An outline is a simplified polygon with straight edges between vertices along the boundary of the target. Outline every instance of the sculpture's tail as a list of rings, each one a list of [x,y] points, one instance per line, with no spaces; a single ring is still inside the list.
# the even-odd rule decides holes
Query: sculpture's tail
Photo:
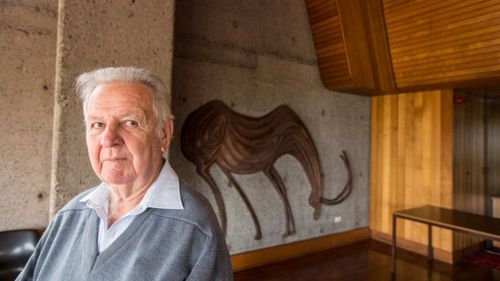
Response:
[[[326,197],[321,197],[321,203],[322,203],[326,205],[331,205],[338,204],[345,200],[350,194],[352,190],[352,171],[349,160],[348,158],[345,150],[343,150],[341,155],[339,156],[341,157],[348,172],[348,178],[346,183],[343,189],[335,198],[331,199],[325,198]]]

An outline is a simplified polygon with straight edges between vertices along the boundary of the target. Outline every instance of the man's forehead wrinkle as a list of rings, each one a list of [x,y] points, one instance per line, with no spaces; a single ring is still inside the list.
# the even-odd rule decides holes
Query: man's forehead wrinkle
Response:
[[[107,97],[105,93],[104,96],[99,96],[94,98],[89,107],[89,112],[105,113],[118,112],[119,115],[130,115],[139,113],[140,114],[146,114],[147,112],[152,111],[152,105],[145,100],[141,99],[133,100],[133,98],[121,97],[117,99],[116,97]],[[122,113],[119,111],[126,111]]]
[[[113,118],[120,119],[126,118],[129,117],[142,118],[146,115],[144,111],[142,110],[138,110],[136,111],[130,111],[123,113],[117,114],[113,114]],[[100,119],[103,117],[98,115],[89,114],[87,117],[87,119],[91,120]],[[97,112],[103,113],[105,113],[101,111],[99,111]],[[100,114],[103,115],[109,115],[107,114]]]

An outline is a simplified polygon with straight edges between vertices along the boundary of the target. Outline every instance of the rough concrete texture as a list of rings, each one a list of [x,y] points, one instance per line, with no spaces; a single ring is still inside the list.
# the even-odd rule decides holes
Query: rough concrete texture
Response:
[[[206,184],[195,172],[195,166],[184,157],[180,150],[180,129],[188,114],[210,100],[219,99],[225,102],[238,112],[252,116],[262,116],[283,103],[290,106],[302,119],[312,135],[320,155],[322,166],[325,196],[334,197],[342,188],[347,176],[339,154],[345,149],[350,158],[354,174],[354,190],[350,197],[341,204],[333,206],[323,206],[321,218],[315,222],[313,218],[313,210],[308,204],[308,197],[311,189],[300,163],[293,157],[286,155],[278,159],[275,166],[285,182],[296,223],[297,233],[289,237],[282,236],[285,230],[284,208],[274,188],[262,173],[235,176],[253,204],[262,227],[263,239],[259,241],[254,240],[255,230],[251,218],[235,188],[230,186],[227,179],[217,167],[212,167],[210,171],[222,191],[228,212],[228,243],[232,254],[368,226],[369,176],[370,98],[332,92],[325,89],[320,80],[311,33],[304,0],[244,0],[240,1],[222,0],[187,0],[177,2],[175,49],[173,75],[173,104],[176,117],[176,132],[170,158],[179,175],[195,186],[213,202],[213,198]],[[334,216],[342,216],[342,222],[334,223]]]
[[[161,77],[169,86],[171,77],[174,1],[156,0],[144,1],[126,0],[91,1],[66,0],[60,1],[59,14],[60,19],[57,58],[55,121],[54,131],[51,194],[51,215],[70,199],[80,192],[98,183],[98,179],[93,172],[88,159],[84,137],[83,116],[75,94],[73,85],[75,77],[82,72],[100,67],[133,65],[150,69]]]
[[[57,16],[57,0],[5,0],[0,2],[0,121],[0,130],[2,134],[0,141],[0,154],[2,158],[0,165],[0,187],[2,194],[0,201],[0,231],[23,228],[44,228],[48,221],[48,199],[50,179],[50,147],[52,135],[54,83],[56,44]]]

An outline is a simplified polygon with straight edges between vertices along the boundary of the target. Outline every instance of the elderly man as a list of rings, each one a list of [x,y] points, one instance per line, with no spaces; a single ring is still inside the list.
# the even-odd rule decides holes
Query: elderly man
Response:
[[[162,156],[168,149],[173,133],[173,117],[170,110],[170,99],[161,80],[146,70],[129,67],[99,69],[77,77],[77,90],[83,103],[88,153],[93,170],[102,182],[99,186],[86,191],[76,197],[57,213],[48,227],[23,271],[16,280],[69,280],[117,280],[121,281],[156,280],[232,280],[232,272],[227,248],[216,218],[208,202],[188,185],[177,177],[169,164]]]

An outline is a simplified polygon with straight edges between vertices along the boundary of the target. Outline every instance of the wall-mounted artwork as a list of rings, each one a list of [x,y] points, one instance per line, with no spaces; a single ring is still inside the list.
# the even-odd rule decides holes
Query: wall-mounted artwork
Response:
[[[219,167],[240,195],[250,214],[256,229],[255,239],[260,240],[262,236],[260,224],[251,202],[232,174],[250,174],[262,172],[266,175],[281,198],[286,218],[285,237],[295,233],[295,224],[292,209],[288,200],[287,189],[282,178],[274,167],[276,160],[283,155],[288,154],[296,158],[303,167],[311,186],[311,192],[308,199],[309,204],[314,208],[314,219],[319,219],[321,212],[321,204],[330,205],[341,203],[348,197],[352,189],[352,172],[348,157],[344,150],[340,156],[348,173],[348,179],[340,193],[334,198],[329,199],[323,196],[323,187],[321,179],[321,166],[317,150],[308,131],[298,115],[287,106],[282,105],[262,117],[250,117],[235,112],[221,101],[215,100],[209,102],[195,110],[187,117],[182,129],[181,140],[182,150],[185,156],[196,165],[198,174],[205,180],[213,193],[220,217],[222,230],[226,233],[227,225],[226,210],[221,191],[209,172],[210,167],[215,164]]]

